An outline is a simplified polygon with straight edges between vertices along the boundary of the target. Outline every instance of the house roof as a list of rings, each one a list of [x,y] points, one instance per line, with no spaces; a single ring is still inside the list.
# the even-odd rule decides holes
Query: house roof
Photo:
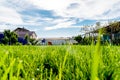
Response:
[[[13,31],[17,31],[18,30],[25,31],[29,32],[30,31],[24,28],[25,27],[21,28],[18,27],[18,28]]]
[[[99,30],[102,29],[105,29],[106,33],[119,33],[120,31],[120,20],[119,22],[115,22],[110,24],[110,25],[103,27],[99,29],[96,29],[96,30],[85,33],[85,34],[94,33],[99,33]]]
[[[113,23],[112,23],[109,25],[102,28],[98,29],[94,31],[92,31],[98,33],[100,29],[104,29],[106,33],[119,33],[120,31],[120,22],[115,22]]]
[[[36,36],[38,35],[34,32],[36,31],[31,31],[30,30],[29,35],[35,34]]]
[[[19,37],[25,37],[26,35],[31,36],[33,34],[35,34],[35,36],[37,36],[36,33],[33,31],[28,30],[23,27],[24,28],[18,28],[13,31],[17,33]]]

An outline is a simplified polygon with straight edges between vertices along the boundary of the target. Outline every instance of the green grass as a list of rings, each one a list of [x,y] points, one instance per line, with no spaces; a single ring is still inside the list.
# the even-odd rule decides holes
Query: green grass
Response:
[[[120,46],[96,46],[89,46],[71,45],[66,45],[64,46],[0,46],[0,80],[44,80],[120,80]]]

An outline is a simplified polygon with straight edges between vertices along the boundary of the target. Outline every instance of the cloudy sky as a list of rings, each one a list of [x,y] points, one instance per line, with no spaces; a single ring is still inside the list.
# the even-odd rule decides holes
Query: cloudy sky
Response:
[[[83,31],[81,31],[81,27],[85,26],[86,25],[93,25],[97,22],[105,22],[115,20],[120,20],[120,0],[0,0],[0,31],[4,31],[2,30],[7,29],[13,30],[18,27],[23,27],[36,32],[39,38],[40,37],[68,37],[77,35],[81,33],[83,33]]]

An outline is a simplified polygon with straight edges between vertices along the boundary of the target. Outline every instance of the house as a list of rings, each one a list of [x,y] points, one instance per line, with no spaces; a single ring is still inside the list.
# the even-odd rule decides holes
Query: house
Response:
[[[60,45],[71,44],[76,44],[78,42],[73,39],[68,37],[67,38],[63,37],[59,37],[61,38],[47,38],[39,39],[41,42],[41,44],[56,45]]]
[[[46,38],[46,42],[47,44],[60,45],[67,44],[67,42],[68,38]]]
[[[0,38],[4,38],[4,33],[2,32],[0,32]]]
[[[4,37],[4,36],[3,32],[0,32],[0,44],[1,42]]]
[[[30,38],[34,39],[37,39],[37,36],[35,32],[33,31],[28,30],[23,27],[24,28],[18,28],[13,31],[18,35],[19,38],[23,38],[24,39],[27,34]]]
[[[102,29],[102,33],[101,37],[102,41],[109,41],[111,44],[111,42],[115,42],[116,43],[117,41],[117,44],[120,40],[120,21],[116,22],[114,22],[108,25],[101,28],[95,30],[93,31],[88,32],[81,36],[90,37],[95,37],[93,38],[98,39],[96,37],[98,36],[99,32],[100,29]]]
[[[18,28],[12,31],[15,32],[18,36],[18,42],[23,44],[23,45],[28,43],[26,39],[25,38],[26,34],[27,35],[32,39],[37,39],[37,36],[35,32],[34,31],[30,31],[24,28]],[[4,37],[4,33],[2,32],[0,32],[0,43],[2,43]]]

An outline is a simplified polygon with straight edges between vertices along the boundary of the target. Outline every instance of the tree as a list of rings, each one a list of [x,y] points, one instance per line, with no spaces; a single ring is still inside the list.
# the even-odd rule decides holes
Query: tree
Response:
[[[85,45],[89,45],[92,44],[93,38],[94,37],[82,37],[79,35],[74,38],[79,44]]]
[[[7,36],[4,36],[3,40],[2,38],[2,43],[6,45],[8,44],[9,40]]]
[[[28,34],[26,34],[25,39],[28,45],[37,45],[38,44],[38,40],[34,39],[29,37]]]
[[[18,41],[18,36],[15,32],[11,32],[11,40],[10,38],[11,42],[10,40],[11,44],[16,44]]]
[[[30,39],[28,35],[28,34],[25,35],[25,39],[28,45],[29,41],[30,43]]]
[[[10,44],[8,45],[16,44],[18,41],[18,37],[16,33],[14,32],[9,31],[11,30],[5,30],[4,33],[4,38],[2,40],[3,44]]]
[[[74,38],[78,43],[81,43],[82,39],[81,35],[79,35]]]
[[[10,46],[10,40],[11,42],[10,38],[11,40],[11,34],[10,30],[5,30],[4,33],[4,38],[6,39],[2,39],[7,41],[2,41],[4,42],[9,41],[7,42]],[[9,40],[7,40],[7,39],[8,39]]]
[[[33,45],[37,45],[38,44],[38,40],[34,39],[30,39],[30,44]]]

